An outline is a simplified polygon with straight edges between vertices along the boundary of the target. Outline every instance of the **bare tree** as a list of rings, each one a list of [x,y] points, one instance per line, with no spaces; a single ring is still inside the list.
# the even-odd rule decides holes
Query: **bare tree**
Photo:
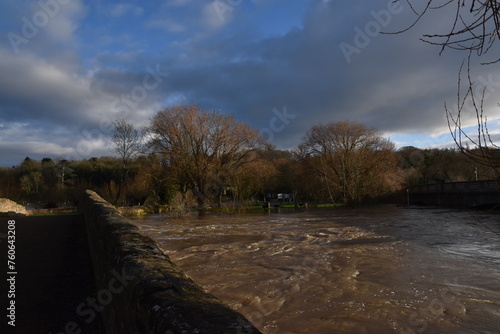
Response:
[[[340,194],[343,202],[347,204],[356,204],[362,201],[367,196],[380,194],[385,187],[385,179],[384,174],[394,168],[396,162],[395,157],[394,145],[375,130],[367,128],[362,124],[350,122],[332,122],[325,125],[317,125],[310,129],[303,138],[303,142],[299,147],[302,156],[316,174],[325,179],[332,201],[336,194]]]
[[[475,51],[479,57],[486,54],[500,37],[500,3],[495,0],[427,0],[421,10],[417,8],[417,4],[409,0],[404,0],[413,11],[416,16],[416,20],[407,28],[396,33],[402,33],[412,28],[427,14],[431,11],[440,11],[448,15],[448,10],[453,9],[450,29],[444,33],[423,34],[422,41],[441,47],[440,55],[447,48],[458,50]],[[500,61],[499,57],[492,62]],[[443,18],[448,17],[443,14]]]
[[[117,120],[113,123],[114,127],[111,140],[115,152],[120,157],[121,161],[119,180],[117,186],[116,197],[114,201],[114,205],[118,202],[123,193],[123,189],[130,174],[132,161],[141,153],[143,145],[142,143],[143,139],[143,134],[131,124],[122,119],[121,120]]]
[[[223,187],[230,180],[230,176],[242,165],[253,159],[252,152],[266,144],[257,131],[252,129],[246,124],[236,121],[232,116],[213,111],[203,111],[197,106],[178,106],[163,110],[153,117],[149,130],[149,134],[151,138],[150,146],[154,152],[162,156],[180,188],[191,190],[195,195],[200,212],[203,212],[208,200],[220,195]]]
[[[124,119],[114,121],[113,123],[114,127],[111,139],[115,153],[117,153],[121,160],[124,165],[128,164],[133,159],[139,155],[142,149],[142,140],[143,138],[142,133],[131,124],[126,122]]]

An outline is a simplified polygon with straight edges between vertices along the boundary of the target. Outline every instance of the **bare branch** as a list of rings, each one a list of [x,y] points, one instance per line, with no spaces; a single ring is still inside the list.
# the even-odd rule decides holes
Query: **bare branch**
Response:
[[[478,56],[482,56],[489,52],[494,44],[500,37],[500,5],[497,0],[470,0],[470,6],[465,6],[467,0],[449,0],[441,4],[436,0],[429,0],[422,11],[418,12],[413,5],[406,1],[417,18],[408,27],[391,34],[401,34],[413,28],[430,11],[436,11],[445,10],[450,6],[455,5],[455,9],[450,28],[447,33],[425,34],[421,40],[432,45],[441,46],[440,55],[448,48],[456,50],[475,51]],[[494,63],[500,61],[500,58],[497,59],[486,63]]]
[[[455,143],[461,152],[478,164],[492,168],[497,178],[500,178],[500,147],[493,142],[488,128],[487,119],[484,113],[486,91],[487,87],[482,87],[478,97],[475,93],[475,83],[472,79],[470,64],[471,58],[469,54],[467,65],[467,86],[465,95],[461,96],[462,82],[462,75],[464,62],[460,68],[458,78],[457,101],[456,110],[450,110],[445,102],[445,108],[448,125],[449,130]],[[467,113],[474,113],[477,125],[475,138],[468,133],[466,127],[462,122],[464,117],[467,117]],[[469,105],[471,109],[466,109]]]

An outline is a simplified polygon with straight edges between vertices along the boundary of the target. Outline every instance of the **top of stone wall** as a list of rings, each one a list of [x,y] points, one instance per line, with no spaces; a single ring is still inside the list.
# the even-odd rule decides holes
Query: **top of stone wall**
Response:
[[[25,215],[28,213],[27,212],[24,206],[20,205],[13,201],[9,199],[4,198],[0,198],[0,214],[5,213],[3,214],[21,215]]]
[[[78,206],[86,219],[90,251],[92,255],[98,293],[97,300],[101,298],[108,289],[113,290],[112,298],[104,300],[106,304],[102,311],[103,325],[106,333],[113,334],[131,333],[184,334],[190,333],[205,334],[217,334],[260,333],[244,316],[230,308],[219,299],[203,290],[164,253],[156,241],[145,235],[133,224],[119,213],[117,209],[94,192],[88,190]],[[117,275],[123,278],[121,287],[116,286]]]

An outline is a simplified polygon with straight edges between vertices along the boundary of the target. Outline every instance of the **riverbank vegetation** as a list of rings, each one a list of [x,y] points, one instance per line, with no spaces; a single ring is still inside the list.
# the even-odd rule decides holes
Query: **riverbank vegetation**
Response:
[[[113,204],[121,206],[146,205],[152,208],[166,206],[175,211],[181,211],[190,206],[197,206],[199,210],[209,207],[232,207],[270,201],[291,205],[305,202],[356,205],[394,193],[409,186],[439,182],[469,181],[494,178],[492,170],[469,159],[457,149],[422,149],[411,147],[396,149],[393,143],[377,131],[354,122],[341,122],[322,124],[313,127],[303,136],[301,145],[291,150],[280,150],[267,143],[257,131],[225,114],[204,111],[195,106],[180,106],[161,111],[152,119],[149,128],[140,130],[122,120],[116,122],[110,143],[116,154],[112,157],[98,157],[77,161],[47,157],[39,161],[26,157],[19,165],[0,169],[0,197],[10,198],[18,202],[49,208],[75,203],[83,190],[91,188]]]

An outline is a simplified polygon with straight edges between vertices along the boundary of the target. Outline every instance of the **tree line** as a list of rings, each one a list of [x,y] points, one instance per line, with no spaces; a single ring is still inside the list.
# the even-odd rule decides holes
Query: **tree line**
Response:
[[[486,166],[477,164],[457,149],[420,149],[413,147],[404,147],[397,150],[392,142],[376,130],[355,122],[334,122],[316,125],[307,131],[297,148],[290,150],[278,150],[263,139],[258,131],[226,114],[203,110],[196,106],[177,106],[157,112],[146,129],[138,129],[124,120],[116,120],[110,141],[116,155],[112,157],[96,157],[80,161],[46,158],[39,161],[27,157],[17,166],[10,168],[0,168],[0,196],[45,207],[55,207],[65,204],[75,204],[84,189],[93,189],[114,205],[169,205],[173,207],[197,206],[200,211],[209,206],[239,205],[252,202],[264,201],[279,193],[291,194],[293,201],[330,202],[348,205],[355,205],[393,193],[409,186],[443,181],[452,182],[494,178],[493,172]]]

